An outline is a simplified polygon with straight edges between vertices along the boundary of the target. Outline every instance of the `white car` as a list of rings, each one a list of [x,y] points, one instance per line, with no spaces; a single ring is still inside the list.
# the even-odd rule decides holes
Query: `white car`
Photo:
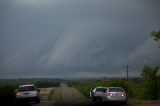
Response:
[[[105,96],[107,88],[108,87],[97,87],[95,88],[90,90],[90,95],[92,99],[93,102],[100,101],[104,101]]]
[[[127,95],[125,91],[122,87],[107,87],[107,89],[105,97],[105,101],[108,102],[116,102],[120,103],[127,104]]]
[[[27,102],[31,102],[40,103],[40,94],[39,96],[40,90],[38,89],[37,88],[34,84],[26,84],[28,85],[23,85],[19,86],[16,92],[16,101],[19,102],[23,102],[21,101]]]

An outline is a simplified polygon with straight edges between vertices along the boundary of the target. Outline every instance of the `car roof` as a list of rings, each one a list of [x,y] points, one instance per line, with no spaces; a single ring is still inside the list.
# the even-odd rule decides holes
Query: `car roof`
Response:
[[[121,88],[124,89],[122,87],[107,87],[110,88]]]
[[[98,86],[100,87],[96,87],[95,89],[100,88],[106,88],[104,89],[108,88],[106,87]]]
[[[26,85],[21,85],[18,87],[22,87],[31,86],[36,86],[33,84],[24,84]]]
[[[95,87],[98,88],[108,88],[103,86],[97,86],[99,87]]]

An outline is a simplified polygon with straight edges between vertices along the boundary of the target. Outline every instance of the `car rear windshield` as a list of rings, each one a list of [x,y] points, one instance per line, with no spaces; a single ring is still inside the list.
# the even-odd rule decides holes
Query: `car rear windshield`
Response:
[[[97,88],[96,91],[99,92],[106,92],[106,88]]]
[[[19,92],[26,91],[32,91],[36,90],[34,86],[26,86],[22,87],[19,87],[18,90]]]
[[[125,91],[121,88],[109,88],[109,92],[123,92]]]

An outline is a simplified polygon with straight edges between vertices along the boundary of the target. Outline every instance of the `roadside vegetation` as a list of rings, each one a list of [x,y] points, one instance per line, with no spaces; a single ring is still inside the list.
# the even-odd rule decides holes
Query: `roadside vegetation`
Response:
[[[55,88],[40,88],[40,99],[43,100],[48,100],[48,98],[50,94],[50,92]]]
[[[54,87],[50,92],[48,96],[48,100],[57,101],[62,100],[62,92],[60,87]]]
[[[15,90],[17,87],[17,85],[15,84],[0,84],[0,101],[3,102],[7,102],[14,101],[15,95]]]
[[[76,88],[72,87],[70,87],[71,93],[73,95],[71,95],[75,102],[76,101],[81,101],[86,100],[86,97],[81,94]]]

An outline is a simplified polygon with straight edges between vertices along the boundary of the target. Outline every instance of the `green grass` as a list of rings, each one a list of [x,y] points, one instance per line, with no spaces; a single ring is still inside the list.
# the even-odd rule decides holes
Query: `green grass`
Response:
[[[68,88],[72,91],[70,91],[71,93],[72,99],[76,100],[74,101],[79,101],[86,100],[86,97],[85,97],[76,89],[72,87]]]
[[[62,99],[62,92],[60,87],[54,87],[50,92],[48,96],[48,99],[54,101],[58,101]]]

